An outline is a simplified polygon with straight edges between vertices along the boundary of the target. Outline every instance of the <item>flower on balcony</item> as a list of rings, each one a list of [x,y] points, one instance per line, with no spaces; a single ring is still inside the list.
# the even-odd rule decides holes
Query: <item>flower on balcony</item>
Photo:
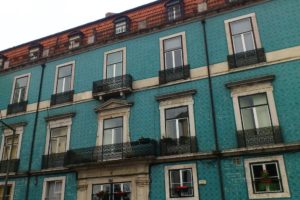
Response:
[[[176,186],[175,189],[177,192],[186,191],[187,191],[189,187],[187,186],[183,186],[185,185],[181,186]]]
[[[127,195],[127,192],[121,191],[119,191],[114,194],[118,197],[123,197]]]

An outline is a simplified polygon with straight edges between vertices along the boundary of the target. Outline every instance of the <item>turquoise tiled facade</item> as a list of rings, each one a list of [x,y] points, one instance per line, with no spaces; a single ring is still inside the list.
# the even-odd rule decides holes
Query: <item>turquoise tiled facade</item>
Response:
[[[41,102],[49,102],[54,89],[56,66],[72,61],[75,61],[74,82],[75,96],[85,92],[91,94],[92,83],[102,79],[103,73],[104,53],[119,48],[126,48],[126,74],[130,74],[135,84],[143,84],[137,81],[149,81],[153,78],[158,80],[158,73],[160,69],[160,38],[183,32],[186,36],[187,58],[192,78],[163,84],[156,83],[139,89],[133,89],[132,93],[126,96],[126,101],[135,103],[130,107],[129,128],[130,141],[138,141],[141,137],[154,139],[158,141],[162,138],[160,124],[160,102],[155,98],[163,95],[176,93],[193,89],[197,91],[193,96],[194,103],[193,107],[195,127],[195,135],[198,147],[197,152],[179,155],[162,157],[158,154],[151,164],[149,160],[149,200],[166,200],[165,175],[165,167],[187,164],[195,164],[197,173],[195,180],[207,182],[195,186],[199,194],[199,199],[217,200],[221,199],[232,200],[243,200],[249,198],[246,180],[244,159],[274,156],[283,156],[289,188],[290,196],[282,199],[300,199],[299,181],[300,177],[299,159],[300,121],[300,85],[299,81],[300,73],[299,53],[293,52],[296,56],[290,53],[300,46],[300,14],[298,10],[300,4],[299,0],[270,0],[248,5],[207,17],[206,23],[208,54],[210,65],[214,67],[212,71],[212,92],[214,99],[216,126],[219,149],[216,148],[208,77],[196,75],[200,71],[205,73],[207,64],[205,55],[204,30],[201,21],[198,17],[135,36],[119,40],[84,51],[52,59],[47,60],[44,79],[42,85]],[[48,126],[47,117],[59,116],[69,113],[76,113],[72,120],[69,144],[70,150],[97,146],[99,127],[99,113],[95,112],[96,108],[106,103],[89,96],[85,100],[52,107],[43,108],[39,110],[31,166],[32,175],[29,179],[29,200],[42,199],[43,183],[45,178],[66,176],[64,199],[69,200],[80,199],[78,195],[79,188],[78,173],[82,168],[70,168],[42,170],[41,165],[47,141],[47,130]],[[260,77],[273,74],[276,78],[272,81],[273,93],[283,143],[273,146],[265,146],[270,150],[265,152],[246,148],[241,152],[237,142],[236,123],[231,90],[224,85],[228,83]],[[261,42],[267,56],[267,62],[244,67],[234,70],[228,69],[227,61],[228,51],[224,21],[255,12]],[[32,111],[10,116],[4,116],[2,120],[8,124],[26,123],[20,146],[19,166],[16,174],[10,177],[9,181],[15,183],[13,199],[18,200],[24,199],[29,163],[30,152],[33,135],[36,113]],[[42,70],[39,63],[22,69],[0,72],[0,110],[4,113],[10,101],[14,77],[29,73],[31,74],[28,96],[28,106],[37,103]],[[221,189],[218,166],[222,174],[223,187]],[[273,55],[285,57],[279,61],[275,59]],[[228,151],[237,152],[233,155],[227,155]],[[221,68],[225,62],[226,68],[224,72]],[[102,165],[98,165],[99,169],[101,175]],[[4,129],[0,130],[3,138]],[[222,70],[216,74],[214,70]],[[0,180],[4,182],[4,175]],[[225,194],[222,198],[222,189]],[[136,197],[131,199],[142,200]]]

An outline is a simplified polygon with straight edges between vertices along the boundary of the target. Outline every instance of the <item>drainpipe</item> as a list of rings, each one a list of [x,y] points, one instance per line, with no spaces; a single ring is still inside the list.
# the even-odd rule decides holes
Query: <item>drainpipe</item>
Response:
[[[28,200],[29,193],[30,177],[31,175],[32,161],[34,149],[35,139],[37,130],[37,126],[39,114],[40,101],[41,101],[42,88],[44,76],[44,72],[46,65],[44,64],[41,65],[42,69],[40,81],[39,90],[37,105],[37,109],[36,109],[34,125],[33,134],[32,138],[30,151],[29,158],[29,164],[27,176],[27,180],[25,196],[25,200]]]
[[[210,99],[211,108],[213,124],[213,129],[215,144],[215,152],[214,152],[217,156],[217,165],[221,190],[221,196],[222,200],[225,200],[225,196],[223,179],[223,175],[221,165],[221,156],[219,147],[218,136],[216,121],[216,117],[214,101],[213,90],[212,84],[210,64],[208,50],[207,39],[206,26],[206,22],[204,18],[202,21],[201,19],[202,24],[204,40],[204,44],[206,57],[206,61],[208,72],[209,89]]]
[[[8,198],[6,194],[7,192],[7,188],[9,176],[10,163],[12,158],[12,148],[10,148],[9,155],[9,157],[7,161],[6,169],[6,173],[4,186],[3,197],[2,199],[5,200],[9,199]],[[9,129],[13,132],[12,137],[12,144],[14,144],[14,142],[16,134],[16,129],[7,124],[1,120],[0,119],[0,123],[2,123],[5,127]]]

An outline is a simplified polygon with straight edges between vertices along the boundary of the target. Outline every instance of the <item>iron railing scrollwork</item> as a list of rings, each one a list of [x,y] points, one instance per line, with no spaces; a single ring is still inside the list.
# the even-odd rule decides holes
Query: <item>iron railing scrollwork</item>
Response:
[[[186,79],[190,77],[190,66],[188,65],[184,65],[186,66],[182,66],[174,68],[167,69],[159,71],[159,83],[161,84],[165,84],[165,83],[173,81],[182,79]]]
[[[64,93],[53,94],[51,97],[51,103],[50,101],[51,106],[64,103],[71,102],[73,101],[74,91],[75,90],[70,90],[72,91],[62,92]]]
[[[228,58],[228,62],[229,68],[235,68],[250,65],[259,63],[264,62],[266,62],[266,58],[264,48],[259,48],[261,49],[256,49],[248,51],[235,54],[231,55],[228,55],[227,60]]]
[[[25,112],[27,108],[28,101],[24,101],[22,102],[11,104],[9,104],[7,108],[7,114],[10,115],[8,114],[13,114],[23,112]]]
[[[268,127],[256,129],[245,130],[237,131],[237,135],[238,145],[240,147],[259,146],[264,145],[282,143],[283,141],[282,136],[280,131],[280,127],[276,126],[274,127]]]
[[[19,167],[19,161],[21,160],[17,159],[13,159],[11,160],[4,160],[0,161],[0,173],[5,173],[7,172],[7,168],[8,162],[10,162],[9,170],[8,171],[11,172],[17,172]]]
[[[165,138],[161,139],[160,144],[160,155],[162,156],[171,155],[175,155],[189,153],[197,152],[197,144],[196,137],[180,137],[179,139],[167,138]]]

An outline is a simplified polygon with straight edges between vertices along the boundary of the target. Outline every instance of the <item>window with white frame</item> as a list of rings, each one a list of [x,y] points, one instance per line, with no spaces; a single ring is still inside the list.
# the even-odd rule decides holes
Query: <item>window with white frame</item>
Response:
[[[161,38],[160,37],[161,57],[161,70],[173,69],[178,67],[182,67],[187,64],[187,57],[186,44],[185,33],[183,32],[181,33],[175,34],[167,37]]]
[[[40,56],[40,48],[38,47],[34,48],[33,48],[29,50],[29,58],[32,62],[33,61],[39,58]]]
[[[269,157],[257,158],[245,159],[245,167],[246,175],[248,190],[249,198],[252,199],[275,198],[279,198],[290,197],[289,189],[285,170],[284,161],[282,156],[273,156]]]
[[[57,66],[56,73],[55,91],[53,92],[56,94],[67,92],[73,90],[74,69],[74,62],[70,62],[65,64]]]
[[[82,36],[80,35],[74,35],[76,36],[69,37],[69,49],[74,49],[79,47],[80,45],[81,40]]]
[[[126,16],[122,16],[120,17],[119,17],[114,20],[115,28],[115,33],[116,35],[128,32],[129,30],[130,23],[130,19]]]
[[[28,94],[28,90],[30,78],[30,74],[26,74],[21,76],[15,77],[14,81],[13,90],[12,94],[11,103],[14,104],[26,101],[27,99]]]
[[[124,182],[126,183],[116,183],[98,184],[94,184],[92,187],[92,200],[131,200],[131,184],[128,182]]]
[[[181,18],[182,16],[182,2],[179,0],[172,0],[168,2],[167,1],[166,7],[167,11],[168,21],[174,21]]]
[[[228,48],[230,54],[235,54],[249,51],[261,48],[261,45],[255,13],[253,13],[246,15],[231,19],[225,21],[225,26],[227,38]]]
[[[189,131],[189,119],[188,106],[180,106],[182,107],[169,108],[165,110],[165,117],[166,131],[165,129],[166,136],[167,138],[171,138],[178,139],[183,136],[183,137],[187,137],[190,136]]]
[[[0,188],[0,199],[3,199],[4,195],[6,197],[5,199],[9,200],[13,200],[14,188],[14,183],[10,182],[9,182],[7,186],[6,193],[5,195],[4,192],[4,183],[1,183]]]
[[[13,138],[13,133],[11,130],[7,129],[4,130],[2,138],[1,149],[1,160],[6,160],[10,159],[10,158],[10,154],[12,156],[11,158],[14,159],[19,159],[21,142],[22,142],[23,127],[22,126],[20,127],[16,127],[16,132],[14,137]]]
[[[46,155],[61,153],[62,153],[66,152],[69,148],[69,144],[71,129],[72,119],[70,118],[66,118],[68,119],[63,119],[59,120],[51,121],[48,122],[47,139],[46,147],[45,152]]]
[[[123,117],[115,117],[117,118],[105,119],[104,118],[103,125],[104,123],[103,130],[103,145],[117,144],[122,143],[123,139]]]
[[[178,139],[181,137],[194,137],[195,135],[194,113],[193,108],[194,102],[193,97],[188,95],[188,96],[163,100],[160,101],[160,115],[161,137],[164,138],[169,138]]]
[[[62,200],[64,199],[65,183],[65,177],[55,177],[53,178],[47,178],[44,180],[43,189],[43,200]]]
[[[123,50],[117,50],[119,51],[114,51],[105,54],[106,60],[106,66],[105,64],[106,70],[106,78],[112,78],[116,77],[121,76],[123,75],[123,71],[124,57],[123,59],[124,54]]]
[[[197,177],[196,164],[185,164],[181,165],[167,166],[165,168],[165,180],[166,196],[166,200],[177,199],[185,199],[194,200],[199,199],[198,195],[198,191],[197,182],[198,178]]]
[[[5,56],[0,54],[0,69],[3,69],[4,68],[4,64],[6,60],[6,57]]]

